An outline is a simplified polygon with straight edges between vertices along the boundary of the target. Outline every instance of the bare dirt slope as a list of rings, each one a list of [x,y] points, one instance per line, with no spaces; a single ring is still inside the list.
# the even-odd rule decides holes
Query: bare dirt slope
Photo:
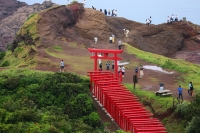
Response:
[[[150,25],[150,26],[123,18],[111,17],[106,17],[102,12],[91,9],[84,9],[79,5],[73,5],[69,6],[61,6],[57,8],[41,13],[41,18],[38,24],[38,28],[41,35],[41,45],[45,47],[48,45],[54,45],[58,39],[58,37],[63,39],[62,43],[66,43],[63,41],[71,41],[86,45],[86,47],[91,47],[91,43],[94,37],[98,37],[98,40],[106,44],[108,41],[110,35],[114,34],[117,42],[120,38],[121,40],[128,43],[142,50],[166,56],[172,57],[179,58],[180,52],[181,51],[191,52],[190,49],[197,53],[195,58],[199,59],[200,43],[200,30],[199,26],[195,26],[189,22],[175,22],[171,24]],[[124,28],[129,29],[129,38],[125,38],[123,30]],[[191,54],[186,53],[188,62],[189,61],[195,62],[193,57],[191,57]],[[196,63],[199,63],[198,59]]]

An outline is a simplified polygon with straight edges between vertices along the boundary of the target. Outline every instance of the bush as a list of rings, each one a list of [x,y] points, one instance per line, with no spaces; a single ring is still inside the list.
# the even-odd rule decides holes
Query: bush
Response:
[[[4,61],[1,65],[1,67],[5,67],[10,65],[9,61]]]
[[[91,115],[84,117],[84,123],[85,123],[93,127],[94,127],[94,128],[99,126],[101,121],[100,122],[100,117],[99,116],[96,112],[92,112],[92,113],[89,114]]]
[[[85,133],[92,132],[100,132],[103,130],[100,121],[100,119],[95,111],[94,105],[92,100],[89,95],[90,93],[88,85],[89,85],[89,79],[83,79],[76,75],[69,73],[38,73],[21,69],[16,70],[0,71],[0,104],[0,132],[10,133],[19,132],[35,132],[39,133],[62,132],[68,133],[75,132],[81,132]],[[83,120],[86,116],[88,125]]]
[[[6,54],[6,52],[0,52],[0,60],[2,60]]]
[[[175,112],[177,114],[181,117],[185,117],[187,120],[186,116],[187,118],[188,112],[188,108],[189,104],[188,103],[184,103],[182,104],[178,104],[176,109]]]
[[[186,128],[186,133],[200,133],[200,126],[199,128],[200,122],[200,117],[193,117],[191,122],[189,122],[188,126]]]

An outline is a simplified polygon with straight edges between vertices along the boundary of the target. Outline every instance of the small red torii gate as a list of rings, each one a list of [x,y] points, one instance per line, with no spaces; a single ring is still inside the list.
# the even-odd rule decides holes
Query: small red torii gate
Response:
[[[93,54],[89,57],[92,59],[94,59],[94,71],[97,71],[97,59],[107,59],[114,60],[115,65],[114,63],[115,76],[118,77],[118,72],[117,61],[122,59],[116,55],[119,54],[120,54],[124,51],[123,50],[119,50],[107,49],[100,49],[88,48],[88,50]],[[98,54],[102,54],[104,55],[100,57],[99,55],[98,57]],[[112,56],[107,56],[111,54],[112,54],[114,55]]]

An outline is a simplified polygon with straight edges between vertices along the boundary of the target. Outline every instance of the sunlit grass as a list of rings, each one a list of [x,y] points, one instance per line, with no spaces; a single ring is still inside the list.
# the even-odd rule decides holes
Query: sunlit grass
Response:
[[[92,60],[87,56],[78,56],[68,55],[63,52],[59,51],[61,52],[56,52],[51,49],[44,49],[47,54],[53,57],[57,58],[61,60],[65,60],[64,61],[66,65],[68,64],[69,65],[71,70],[74,71],[85,72],[85,74],[88,70],[92,70],[93,68],[93,60]],[[68,66],[66,66],[66,70],[67,72],[67,68]]]

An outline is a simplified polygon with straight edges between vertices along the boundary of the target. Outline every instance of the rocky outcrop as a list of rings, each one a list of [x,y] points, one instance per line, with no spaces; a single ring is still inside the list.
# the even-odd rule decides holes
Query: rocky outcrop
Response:
[[[28,5],[24,2],[21,2],[16,0],[0,0],[0,21],[5,18],[11,15],[16,11],[17,11],[18,8],[25,6],[26,6]]]
[[[5,51],[7,46],[7,44],[11,44],[13,41],[17,32],[28,18],[30,15],[41,11],[52,6],[56,6],[56,4],[55,4],[50,1],[46,1],[42,4],[38,4],[30,5],[26,5],[22,7],[17,9],[17,11],[13,14],[5,18],[0,21],[0,51]]]
[[[111,34],[114,34],[117,40],[122,39],[122,41],[126,42],[142,50],[162,55],[169,56],[173,55],[175,52],[180,50],[184,48],[187,39],[193,42],[199,42],[194,37],[198,35],[198,31],[191,26],[186,22],[177,22],[172,24],[150,25],[150,26],[132,21],[128,20],[124,18],[120,18],[106,17],[102,12],[91,9],[86,9],[79,21],[70,25],[68,20],[72,19],[71,15],[73,14],[73,10],[68,7],[63,6],[45,13],[41,19],[39,25],[40,33],[43,34],[43,41],[47,40],[51,43],[57,36],[61,36],[66,39],[80,43],[85,43],[89,44],[96,35],[99,41],[107,43]],[[130,30],[128,39],[126,38],[123,32],[124,27],[125,28]],[[50,15],[55,17],[50,19]],[[48,42],[44,43],[48,45]]]

